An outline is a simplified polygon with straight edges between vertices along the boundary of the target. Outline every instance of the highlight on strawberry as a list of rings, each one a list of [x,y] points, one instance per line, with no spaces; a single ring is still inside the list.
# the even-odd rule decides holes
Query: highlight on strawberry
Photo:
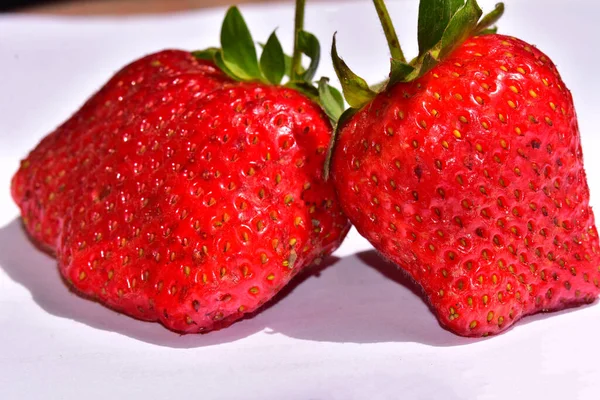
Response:
[[[332,132],[331,119],[336,120],[343,109],[343,98],[322,79],[312,86],[321,51],[316,37],[303,30],[304,0],[297,1],[294,54],[286,57],[274,32],[265,43],[259,60],[254,42],[237,7],[228,9],[221,31],[221,47],[192,53],[179,50],[166,50],[138,59],[118,72],[69,119],[42,140],[24,161],[12,181],[12,196],[20,208],[26,230],[37,244],[55,255],[63,278],[75,292],[140,320],[157,321],[169,329],[184,333],[205,332],[225,327],[269,301],[297,273],[312,264],[318,263],[340,245],[349,228],[331,185],[325,183],[322,172]],[[302,53],[311,59],[309,67],[301,66]],[[285,85],[280,84],[285,75],[289,78]]]
[[[344,211],[361,234],[368,239],[383,256],[395,262],[420,284],[441,325],[461,336],[483,336],[503,332],[525,315],[562,309],[594,301],[600,292],[600,265],[598,235],[589,199],[578,125],[572,97],[553,62],[537,48],[517,38],[496,34],[493,26],[505,11],[502,3],[484,17],[476,0],[420,0],[418,29],[419,55],[410,62],[406,60],[383,0],[373,0],[391,51],[390,77],[376,91],[350,69],[338,55],[334,36],[332,59],[350,109],[341,117],[326,173],[330,172]]]

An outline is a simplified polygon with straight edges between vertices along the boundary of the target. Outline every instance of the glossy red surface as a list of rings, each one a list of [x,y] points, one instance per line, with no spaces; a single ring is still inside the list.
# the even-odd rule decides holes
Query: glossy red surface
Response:
[[[13,197],[21,208],[27,230],[42,245],[56,253],[62,275],[80,293],[136,318],[159,322],[178,332],[200,332],[224,327],[264,304],[299,271],[331,253],[341,242],[350,226],[337,202],[332,185],[323,183],[322,170],[332,126],[320,108],[302,95],[287,88],[232,81],[209,62],[198,61],[185,51],[165,51],[142,58],[120,71],[73,116],[34,149],[13,179]]]
[[[572,98],[551,61],[537,49],[515,38],[497,35],[488,35],[470,39],[429,73],[415,82],[397,85],[379,95],[355,115],[341,131],[333,161],[334,182],[344,210],[358,230],[382,253],[405,269],[423,287],[442,325],[460,335],[479,336],[505,330],[522,316],[536,312],[554,310],[594,300],[600,291],[598,240],[583,163],[579,132]]]

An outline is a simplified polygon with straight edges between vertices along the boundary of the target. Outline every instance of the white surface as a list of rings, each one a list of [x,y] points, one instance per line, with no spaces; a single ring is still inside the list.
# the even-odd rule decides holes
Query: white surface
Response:
[[[223,9],[185,14],[127,19],[69,19],[0,15],[0,399],[164,399],[168,398],[243,399],[585,399],[600,399],[600,305],[552,315],[528,318],[505,334],[485,340],[464,340],[442,329],[421,299],[402,283],[400,274],[377,259],[367,243],[353,231],[337,254],[334,265],[298,284],[286,297],[254,318],[210,334],[180,337],[155,324],[136,321],[70,294],[59,279],[54,260],[36,251],[22,232],[9,193],[9,181],[21,158],[49,131],[66,118],[117,69],[138,56],[168,47],[195,49],[216,45]],[[598,105],[600,56],[597,50],[597,20],[600,15],[600,5],[597,1],[507,0],[507,12],[500,30],[538,45],[554,59],[574,95],[579,114],[593,205],[600,200],[600,158],[593,157],[600,147]],[[374,83],[384,76],[387,68],[386,45],[370,3],[316,4],[308,3],[307,28],[321,38],[324,56],[320,73],[333,76],[327,55],[333,30],[337,30],[340,53],[355,70]],[[265,39],[276,25],[283,43],[291,44],[292,6],[241,7],[256,40]],[[389,5],[403,43],[414,43],[404,51],[415,54],[417,0],[406,0]],[[488,11],[494,1],[482,1]]]

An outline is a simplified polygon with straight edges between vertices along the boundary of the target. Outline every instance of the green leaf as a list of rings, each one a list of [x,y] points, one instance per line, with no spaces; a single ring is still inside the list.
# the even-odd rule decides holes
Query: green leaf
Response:
[[[464,0],[421,0],[419,8],[418,34],[419,50],[419,54],[423,54],[433,48],[441,39],[452,17],[464,4]]]
[[[339,91],[328,84],[329,79],[323,76],[318,83],[319,99],[322,107],[334,125],[343,112],[344,110],[344,103],[343,98]]]
[[[472,35],[482,14],[482,10],[478,5],[476,0],[467,0],[465,4],[451,19],[442,37],[440,53],[438,59],[442,59],[465,41],[468,37]]]
[[[272,84],[279,85],[285,73],[285,56],[281,44],[276,35],[275,30],[270,36],[262,52],[260,59],[260,65],[263,76]]]
[[[297,75],[303,80],[307,82],[311,82],[315,74],[319,64],[320,56],[320,45],[318,39],[311,33],[304,31],[298,31],[298,47],[301,53],[309,57],[310,59],[310,63],[308,67],[305,71],[296,71]]]
[[[430,53],[426,53],[420,62],[418,77],[422,76],[428,72],[438,64],[440,62]]]
[[[504,3],[499,3],[495,5],[495,9],[483,17],[476,27],[476,34],[484,33],[484,31],[489,30],[488,28],[495,24],[503,16],[505,9]]]
[[[350,108],[345,111],[342,114],[339,118],[336,126],[333,132],[330,142],[324,165],[323,175],[325,182],[329,179],[331,172],[331,165],[332,159],[335,149],[339,135],[340,130],[342,129],[346,122],[350,120],[359,110],[354,108]]]
[[[292,57],[284,53],[285,71],[284,76],[291,77],[291,69]],[[261,49],[263,49],[267,45],[263,43],[258,43]],[[302,67],[300,67],[301,74],[302,73],[306,70]]]
[[[345,99],[352,108],[360,108],[371,100],[376,96],[375,92],[371,90],[365,80],[356,75],[338,55],[336,45],[336,39],[334,34],[331,52],[332,59],[334,68],[342,87]]]
[[[220,68],[224,73],[233,78],[237,80],[243,80],[243,78],[236,75],[230,70],[223,60],[222,52],[220,49],[214,53],[214,61],[218,68]]]
[[[412,66],[394,59],[391,59],[391,68],[389,81],[387,84],[387,88],[399,82],[407,82],[409,77],[416,69]]]
[[[261,75],[254,42],[245,22],[238,8],[234,6],[229,8],[227,12],[222,26],[221,33],[222,59],[228,70],[232,72],[241,79],[246,80],[260,79]]]
[[[498,32],[498,28],[496,27],[491,27],[493,28],[488,28],[477,32],[477,35],[482,36],[484,35],[495,34]]]
[[[319,94],[318,89],[311,84],[303,81],[290,81],[285,84],[285,86],[292,89],[302,93],[314,102],[319,104]]]
[[[192,54],[196,59],[207,60],[214,61],[215,56],[216,52],[220,51],[220,49],[218,48],[213,47],[198,51],[193,51]]]

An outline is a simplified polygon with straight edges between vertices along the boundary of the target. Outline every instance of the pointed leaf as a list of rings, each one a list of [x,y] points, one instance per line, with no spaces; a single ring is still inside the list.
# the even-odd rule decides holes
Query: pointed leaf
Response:
[[[329,79],[324,77],[318,81],[319,100],[322,107],[334,125],[344,110],[344,105],[343,98],[339,92],[328,84]]]
[[[214,53],[214,61],[218,68],[220,68],[224,73],[233,78],[237,80],[244,80],[244,78],[238,76],[233,73],[224,62],[221,49]]]
[[[498,3],[493,11],[484,16],[478,24],[476,29],[476,33],[482,33],[497,22],[503,16],[505,9],[504,3]]]
[[[399,82],[404,82],[408,81],[408,77],[415,71],[414,67],[408,64],[399,61],[391,58],[391,68],[389,81],[386,86],[389,87]]]
[[[215,53],[221,49],[213,47],[212,47],[204,50],[196,51],[192,52],[192,55],[197,59],[214,61]]]
[[[291,67],[292,57],[284,53],[284,55],[285,71],[284,76],[290,77],[291,75]],[[265,49],[266,44],[258,42],[260,43],[258,43],[261,49]],[[303,73],[305,70],[304,68],[300,67],[300,71]]]
[[[491,27],[493,28],[488,28],[477,32],[477,35],[482,36],[484,35],[495,34],[498,32],[498,27]]]
[[[308,67],[304,72],[300,71],[296,71],[298,76],[306,82],[311,82],[315,74],[319,64],[320,56],[320,45],[318,39],[311,33],[304,31],[298,31],[298,47],[301,53],[309,57],[310,59],[310,63]]]
[[[365,80],[355,74],[338,55],[336,47],[336,39],[334,34],[331,53],[333,65],[343,90],[344,96],[349,105],[354,108],[360,108],[373,99],[377,94],[371,90]]]
[[[286,87],[290,88],[302,93],[314,102],[319,104],[319,94],[318,89],[311,84],[303,81],[290,81],[285,84]]]
[[[442,59],[467,39],[473,33],[482,14],[482,10],[478,5],[476,0],[467,0],[465,4],[451,19],[442,37],[440,53],[438,59]]]
[[[238,77],[244,80],[249,80],[260,79],[261,75],[254,42],[245,22],[240,12],[237,7],[230,7],[227,12],[222,26],[221,33],[222,59],[227,68]]]
[[[464,0],[421,0],[419,8],[418,36],[419,48],[419,54],[423,54],[434,47],[441,39],[443,34],[447,27],[449,22],[454,14],[464,5]]]
[[[276,85],[280,84],[285,72],[285,56],[281,45],[274,31],[270,36],[266,44],[263,49],[260,59],[260,65],[263,76],[271,83]]]
[[[430,52],[429,52],[424,55],[424,56],[420,62],[419,72],[417,76],[418,77],[422,76],[428,72],[439,63],[439,60],[434,57]]]

